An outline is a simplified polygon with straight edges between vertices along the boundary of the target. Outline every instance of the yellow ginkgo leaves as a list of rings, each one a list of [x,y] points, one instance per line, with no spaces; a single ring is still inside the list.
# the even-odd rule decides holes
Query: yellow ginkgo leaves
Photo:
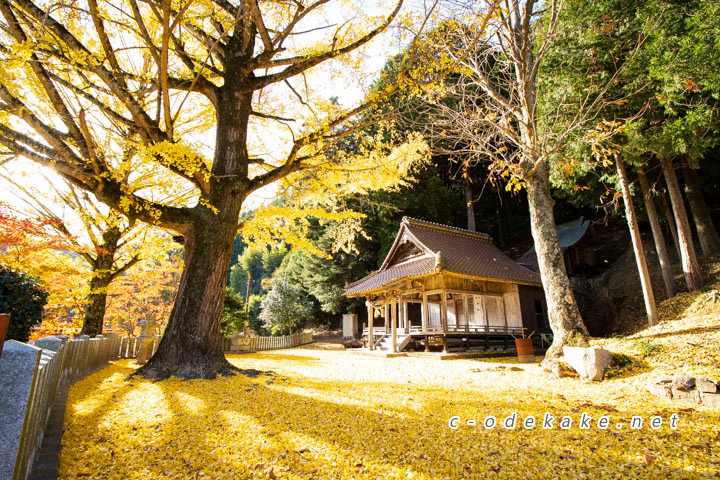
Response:
[[[669,404],[646,393],[642,387],[649,373],[589,384],[573,379],[554,379],[541,373],[537,365],[499,364],[473,360],[442,361],[424,356],[387,359],[340,351],[297,349],[229,357],[236,366],[272,372],[253,379],[242,375],[209,381],[172,379],[156,383],[138,379],[125,380],[135,365],[128,360],[118,362],[71,387],[68,399],[59,478],[195,478],[199,479],[270,478],[519,478],[708,478],[720,472],[717,438],[720,433],[720,412]],[[501,421],[516,412],[519,424],[514,428],[471,426],[466,421],[494,416]],[[661,416],[665,422],[660,428],[629,429],[631,417]],[[569,429],[543,429],[541,422],[545,412],[556,418],[569,415],[573,423]],[[580,429],[578,423],[583,412],[592,418],[592,428]],[[521,421],[532,415],[539,421],[532,430],[523,428]],[[609,416],[610,428],[601,429],[594,425],[601,416]],[[458,429],[450,429],[447,422],[456,415],[462,421]],[[667,422],[672,413],[679,415],[675,430]]]

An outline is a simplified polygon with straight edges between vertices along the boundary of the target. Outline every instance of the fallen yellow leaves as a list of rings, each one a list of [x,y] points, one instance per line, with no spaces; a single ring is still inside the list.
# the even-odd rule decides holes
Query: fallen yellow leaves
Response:
[[[383,359],[335,351],[298,349],[229,357],[237,366],[275,371],[274,375],[252,379],[240,375],[213,381],[172,379],[156,383],[139,379],[125,380],[135,367],[130,360],[122,360],[74,385],[69,392],[61,457],[60,478],[156,479],[161,478],[547,478],[552,477],[585,478],[708,478],[720,473],[720,413],[670,404],[643,391],[642,382],[646,374],[594,384],[542,376],[535,365],[507,365],[506,370],[478,360],[441,361],[422,357]],[[520,424],[513,430],[462,425],[454,431],[447,426],[451,416],[481,421],[490,414],[501,420],[516,411]],[[574,420],[571,429],[543,430],[540,423],[532,430],[521,429],[521,421],[531,414],[540,420],[546,411],[556,417],[568,415]],[[583,411],[596,420],[605,414],[611,418],[611,428],[580,430],[577,423]],[[658,415],[665,420],[661,428],[629,430],[630,418]],[[676,431],[666,423],[672,412],[680,416]]]
[[[706,291],[696,292],[684,292],[659,304],[658,309],[660,321],[657,325],[645,328],[628,337],[609,339],[597,339],[592,343],[601,345],[614,352],[626,354],[637,359],[656,375],[665,374],[686,373],[713,379],[720,379],[720,302],[713,301],[712,289],[720,288],[720,282],[714,282]]]

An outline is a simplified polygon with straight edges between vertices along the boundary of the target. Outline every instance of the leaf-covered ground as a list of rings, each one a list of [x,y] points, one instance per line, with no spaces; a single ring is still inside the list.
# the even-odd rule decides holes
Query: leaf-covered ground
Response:
[[[681,292],[672,298],[663,300],[658,306],[659,323],[652,327],[646,327],[646,319],[642,314],[635,326],[633,334],[625,337],[608,339],[596,339],[593,343],[602,345],[614,352],[626,354],[636,360],[628,370],[634,375],[642,371],[652,372],[653,375],[683,373],[688,373],[713,379],[720,379],[720,259],[716,257],[706,257],[703,266],[706,285],[702,290],[694,292]]]
[[[537,366],[474,360],[443,361],[422,356],[386,359],[339,351],[296,349],[229,357],[235,365],[275,371],[274,376],[221,378],[215,381],[173,379],[156,383],[136,379],[125,381],[134,366],[129,360],[118,362],[74,385],[69,394],[61,456],[61,478],[353,478],[718,478],[720,474],[720,413],[703,407],[674,404],[648,395],[642,384],[653,374],[649,368],[630,370],[602,383],[587,384],[571,378],[553,379],[539,373]],[[518,425],[512,430],[483,428],[482,421],[491,414],[500,422],[513,412],[518,412]],[[593,418],[589,429],[581,430],[577,425],[583,412]],[[526,431],[519,424],[531,414],[537,421],[535,428]],[[641,429],[630,430],[632,416],[642,416],[646,423]],[[552,429],[542,429],[542,417],[547,412],[555,418]],[[646,424],[654,414],[664,419],[661,428],[653,429]],[[557,423],[564,414],[573,419],[570,429],[562,430]],[[595,425],[600,416],[608,416],[610,425],[605,431]],[[675,412],[679,417],[676,430],[670,427],[669,419]],[[447,426],[452,416],[460,417],[458,429]],[[467,420],[478,420],[478,426],[467,426]]]

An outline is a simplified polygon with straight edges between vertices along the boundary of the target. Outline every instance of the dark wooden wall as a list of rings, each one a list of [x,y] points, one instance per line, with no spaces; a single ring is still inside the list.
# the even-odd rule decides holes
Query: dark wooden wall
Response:
[[[545,301],[544,292],[541,287],[518,285],[521,311],[523,322],[523,326],[528,329],[527,334],[534,330],[538,333],[550,333],[547,311],[547,306]],[[543,318],[543,325],[538,326],[536,311],[536,301],[540,302]]]

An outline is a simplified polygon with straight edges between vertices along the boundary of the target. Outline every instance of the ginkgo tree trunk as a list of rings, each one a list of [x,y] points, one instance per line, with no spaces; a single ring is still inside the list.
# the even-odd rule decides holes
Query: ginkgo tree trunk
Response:
[[[484,14],[494,8],[497,2],[485,1],[459,2],[463,24],[459,24],[454,17],[446,19],[435,34],[429,34],[426,42],[430,51],[444,63],[459,63],[455,77],[444,85],[442,93],[450,102],[433,101],[433,128],[440,130],[443,142],[461,151],[473,164],[486,163],[492,175],[503,182],[508,190],[517,191],[526,188],[530,215],[530,225],[546,300],[550,326],[553,332],[554,340],[546,355],[545,368],[551,368],[565,345],[586,346],[588,333],[581,316],[565,266],[553,214],[553,201],[550,189],[550,162],[551,150],[568,138],[574,129],[582,128],[586,112],[589,119],[596,104],[578,116],[576,124],[561,132],[543,132],[539,130],[540,121],[536,91],[540,66],[547,52],[551,47],[563,2],[541,2],[536,0],[499,2],[486,34],[477,42],[477,31]],[[544,36],[540,39],[537,28],[542,25]],[[440,95],[430,91],[430,99]]]
[[[196,0],[151,2],[90,0],[83,8],[24,0],[0,0],[1,27],[0,144],[8,151],[50,167],[78,187],[92,191],[98,199],[131,217],[174,231],[184,247],[184,269],[170,320],[157,352],[138,373],[153,378],[210,378],[236,370],[223,356],[219,327],[230,257],[243,203],[252,192],[282,180],[286,187],[306,171],[319,187],[364,182],[360,189],[383,188],[397,184],[413,163],[426,155],[419,141],[402,148],[387,148],[386,154],[328,155],[342,138],[359,130],[363,124],[343,127],[388,92],[381,92],[360,105],[345,110],[331,104],[311,75],[314,68],[333,59],[353,61],[352,53],[378,36],[400,15],[402,0],[377,10],[331,1]],[[196,201],[183,203],[162,201],[169,186],[193,189]],[[210,155],[204,141],[192,142],[192,130],[211,130],[216,139]],[[173,180],[133,182],[138,172],[172,173]],[[283,131],[290,144],[272,157],[266,152],[276,152]],[[336,23],[324,20],[330,10],[341,16]]]

